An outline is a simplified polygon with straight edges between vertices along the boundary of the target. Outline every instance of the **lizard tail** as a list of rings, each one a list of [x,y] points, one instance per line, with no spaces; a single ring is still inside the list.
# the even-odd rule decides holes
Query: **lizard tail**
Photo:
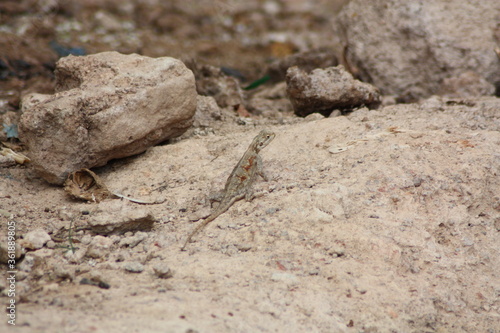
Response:
[[[184,244],[181,248],[181,251],[185,251],[186,246],[190,243],[193,236],[195,235],[204,227],[209,223],[214,220],[217,216],[209,216],[209,217],[199,224],[189,235],[186,240]]]

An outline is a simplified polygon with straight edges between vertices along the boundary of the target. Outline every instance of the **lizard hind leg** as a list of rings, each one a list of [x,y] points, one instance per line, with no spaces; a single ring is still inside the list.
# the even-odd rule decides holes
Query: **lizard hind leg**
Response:
[[[253,191],[249,189],[245,192],[245,200],[248,201],[252,201],[255,197],[255,195]]]
[[[263,191],[257,191],[259,192],[255,192],[247,193],[245,196],[246,201],[252,201],[252,200],[263,196],[266,195],[267,192]]]
[[[208,197],[207,198],[209,202],[211,208],[213,208],[214,202],[220,203],[222,200],[224,195],[224,191],[219,191],[211,193],[210,193]]]

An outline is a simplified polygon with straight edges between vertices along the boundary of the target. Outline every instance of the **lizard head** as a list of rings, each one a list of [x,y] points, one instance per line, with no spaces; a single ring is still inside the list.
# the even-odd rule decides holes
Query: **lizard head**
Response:
[[[258,152],[268,145],[274,138],[275,137],[275,133],[267,129],[264,129],[256,136],[253,142],[254,144],[255,150]]]

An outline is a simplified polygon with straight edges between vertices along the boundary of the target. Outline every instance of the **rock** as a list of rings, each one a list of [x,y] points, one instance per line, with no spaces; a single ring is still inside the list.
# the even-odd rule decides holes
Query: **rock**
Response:
[[[198,102],[193,124],[194,127],[210,127],[211,123],[215,120],[221,120],[222,116],[221,111],[214,98],[210,96],[198,96]]]
[[[47,232],[42,229],[37,229],[31,231],[24,235],[23,242],[22,242],[25,248],[33,250],[41,249],[47,242],[51,240],[51,238]]]
[[[373,83],[385,94],[396,94],[401,100],[409,101],[435,94],[444,79],[459,76],[468,71],[473,71],[493,85],[500,80],[500,73],[497,56],[493,51],[498,44],[499,34],[498,17],[500,10],[500,2],[451,0],[447,1],[426,1],[396,0],[389,2],[382,0],[371,1],[369,7],[364,0],[353,0],[344,6],[338,17],[337,29],[346,48],[346,59],[362,80]]]
[[[253,246],[249,243],[238,243],[234,245],[238,250],[242,252],[246,252],[251,250]]]
[[[111,250],[111,245],[112,247],[113,242],[110,238],[99,235],[96,235],[92,240],[87,250],[86,255],[87,256],[95,259],[100,258],[102,258],[108,255]]]
[[[135,261],[130,262],[124,263],[123,267],[126,271],[134,273],[141,273],[145,269],[144,265],[139,262]]]
[[[54,250],[48,249],[39,249],[41,250],[34,251],[27,253],[23,260],[19,264],[17,267],[18,270],[30,273],[30,275],[35,276],[41,277],[48,274],[49,271],[52,272],[52,265],[49,260],[54,254]]]
[[[287,70],[291,67],[296,66],[305,71],[309,72],[317,68],[325,68],[339,65],[338,64],[338,60],[333,50],[326,48],[321,48],[293,54],[283,59],[276,60],[269,65],[268,73],[272,81],[281,81],[285,80]]]
[[[80,242],[81,243],[85,245],[90,245],[93,239],[93,238],[90,234],[86,234],[81,237]]]
[[[212,96],[220,107],[224,108],[230,106],[234,107],[243,104],[243,93],[237,80],[233,77],[225,75],[220,68],[208,65],[199,66],[195,63],[190,64],[196,78],[196,89],[199,94],[205,96]]]
[[[466,71],[457,76],[444,79],[437,94],[451,98],[470,98],[494,94],[495,90],[495,86],[473,71]]]
[[[325,118],[322,114],[318,113],[310,113],[303,119],[306,121],[317,121],[321,120]]]
[[[65,252],[64,256],[68,261],[69,262],[73,264],[80,264],[85,256],[87,252],[87,247],[84,246],[78,243],[78,247],[75,247],[75,252],[74,252],[70,249],[69,249]]]
[[[102,235],[117,234],[123,234],[129,231],[148,231],[152,229],[155,219],[151,213],[144,209],[140,209],[127,207],[122,210],[98,213],[96,215],[89,219],[89,225],[92,232]]]
[[[74,266],[58,264],[54,266],[54,270],[53,274],[54,274],[56,278],[63,280],[67,280],[73,281],[76,275],[76,270]]]
[[[137,55],[123,55],[116,52],[106,52],[92,55],[78,57],[70,56],[60,59],[56,65],[56,93],[52,95],[30,94],[23,99],[22,108],[23,113],[19,124],[20,138],[29,150],[29,155],[35,168],[48,182],[62,184],[69,173],[80,169],[104,165],[110,160],[141,153],[151,146],[182,134],[191,124],[196,108],[196,92],[193,74],[178,60],[166,57],[156,59]]]
[[[119,245],[121,247],[126,247],[133,248],[136,246],[145,239],[147,238],[148,234],[144,232],[138,231],[135,235],[127,237],[124,238],[120,240]]]
[[[370,85],[354,79],[351,74],[346,71],[342,65],[335,67],[331,67],[324,69],[315,69],[311,73],[307,73],[297,67],[293,67],[288,70],[286,79],[287,85],[287,92],[296,114],[302,116],[317,112],[327,116],[335,109],[350,109],[364,105],[375,107],[380,104],[380,95],[377,89]]]
[[[98,270],[94,270],[83,276],[79,283],[83,285],[91,285],[96,286],[102,289],[108,289],[112,286],[111,285],[109,281],[103,277],[102,273]]]
[[[273,85],[267,85],[266,89],[256,92],[250,96],[247,105],[248,108],[253,114],[260,115],[266,118],[275,119],[283,119],[283,113],[287,114],[293,112],[293,108],[286,91],[286,82],[283,81]]]
[[[159,263],[152,267],[155,275],[160,278],[166,279],[171,277],[174,275],[173,274],[170,268],[166,264],[162,263]]]
[[[335,244],[332,247],[327,250],[329,255],[335,258],[341,257],[345,256],[345,247],[341,245]]]

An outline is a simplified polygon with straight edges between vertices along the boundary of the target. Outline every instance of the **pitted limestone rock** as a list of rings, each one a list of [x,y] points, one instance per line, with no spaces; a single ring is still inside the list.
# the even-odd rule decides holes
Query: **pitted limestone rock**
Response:
[[[25,97],[22,104],[23,112],[19,126],[21,140],[29,149],[29,155],[36,169],[47,181],[61,185],[69,173],[79,169],[105,165],[109,160],[126,157],[143,152],[149,147],[173,137],[181,135],[192,123],[197,101],[197,96],[193,74],[181,61],[171,58],[150,58],[134,54],[123,55],[112,51],[81,57],[68,56],[58,61],[55,72],[57,82],[55,95],[32,94]]]

